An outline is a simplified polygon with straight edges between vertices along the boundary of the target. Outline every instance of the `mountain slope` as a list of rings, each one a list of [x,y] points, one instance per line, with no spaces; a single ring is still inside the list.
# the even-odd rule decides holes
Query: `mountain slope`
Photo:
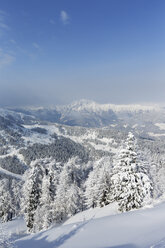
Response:
[[[20,180],[23,180],[21,175],[13,173],[9,171],[2,168],[0,168],[0,174],[2,174],[3,176],[3,174],[10,177]]]
[[[129,131],[133,132],[138,139],[142,148],[149,147],[152,153],[157,149],[160,153],[164,153],[164,148],[165,144],[164,140],[165,134],[164,122],[154,116],[160,116],[160,118],[165,118],[157,111],[155,115],[155,108],[141,107],[131,108],[127,106],[126,110],[129,110],[129,114],[120,108],[115,113],[116,115],[120,112],[121,116],[117,116],[116,123],[108,124],[108,126],[100,128],[89,128],[78,126],[73,126],[56,123],[51,123],[46,121],[38,120],[39,116],[37,117],[23,113],[19,113],[14,111],[9,111],[4,109],[0,111],[0,167],[16,174],[22,174],[29,165],[31,161],[40,158],[50,158],[55,159],[59,162],[63,162],[73,156],[79,156],[83,161],[96,160],[104,156],[114,157],[121,143],[125,138]],[[83,101],[68,107],[64,106],[57,109],[64,113],[66,108],[72,112],[72,109],[78,112],[87,111],[89,120],[96,124],[92,113],[99,114],[98,122],[103,124],[102,109],[105,111],[107,107],[101,106],[97,104]],[[123,119],[119,118],[123,115]],[[33,114],[35,111],[33,108]],[[43,110],[47,113],[45,109]]]
[[[22,231],[25,230],[24,222],[16,221],[2,225],[2,229],[6,229],[6,239],[11,234],[10,240],[15,240],[14,244],[15,244],[17,248],[27,248],[31,247],[40,248],[69,248],[67,247],[76,248],[111,248],[109,247],[135,248],[164,247],[165,243],[165,224],[164,220],[165,216],[165,203],[161,203],[155,207],[133,211],[121,214],[117,214],[110,205],[106,207],[99,209],[90,210],[80,213],[69,219],[69,225],[67,222],[62,225],[52,227],[46,231],[41,232],[21,238],[21,230],[20,225],[22,225]],[[19,234],[15,235],[15,230],[19,230]],[[15,225],[15,229],[13,232],[13,225]]]

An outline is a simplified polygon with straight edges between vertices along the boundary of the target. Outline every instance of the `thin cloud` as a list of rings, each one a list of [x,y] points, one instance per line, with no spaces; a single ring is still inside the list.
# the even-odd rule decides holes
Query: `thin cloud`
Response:
[[[50,24],[55,25],[55,21],[52,19],[50,19],[49,22]]]
[[[8,31],[9,27],[7,24],[0,22],[0,28],[5,29],[7,29]]]
[[[0,11],[0,15],[7,15],[7,13],[5,11],[1,10]]]
[[[1,36],[4,31],[5,30],[9,30],[10,29],[6,22],[7,13],[1,10],[0,11],[0,35],[1,33]]]
[[[10,39],[10,41],[12,44],[16,44],[17,43],[14,39]]]
[[[32,44],[34,48],[39,49],[41,47],[37,44],[39,43],[35,43],[35,42]]]
[[[1,48],[0,51],[0,68],[4,66],[10,65],[14,60],[15,59],[14,56],[10,55],[11,54],[4,52]]]
[[[62,10],[60,13],[60,18],[63,24],[65,25],[69,23],[70,18],[66,11]]]

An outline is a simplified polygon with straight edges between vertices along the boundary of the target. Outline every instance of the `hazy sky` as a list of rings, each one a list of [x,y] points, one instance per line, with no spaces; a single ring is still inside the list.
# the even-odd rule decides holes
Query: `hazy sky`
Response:
[[[66,103],[83,98],[95,100],[104,103],[165,102],[165,0],[13,0],[0,0],[0,105],[47,105],[61,103]]]

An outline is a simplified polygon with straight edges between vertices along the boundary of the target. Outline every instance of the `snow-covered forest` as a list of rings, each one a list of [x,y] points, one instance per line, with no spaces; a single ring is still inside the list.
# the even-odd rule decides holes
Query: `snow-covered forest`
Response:
[[[33,161],[23,175],[22,180],[5,178],[0,181],[1,198],[0,205],[0,217],[3,222],[11,220],[14,217],[23,215],[27,224],[28,232],[35,232],[46,229],[53,223],[61,223],[65,221],[71,216],[88,208],[103,207],[113,202],[117,202],[119,211],[124,212],[134,209],[138,209],[150,203],[156,190],[154,189],[156,180],[149,169],[152,168],[144,153],[138,149],[136,140],[133,134],[129,133],[127,138],[119,148],[117,153],[112,160],[110,157],[105,156],[98,160],[86,163],[84,163],[77,157],[73,157],[63,164],[57,162],[51,159],[38,159]]]

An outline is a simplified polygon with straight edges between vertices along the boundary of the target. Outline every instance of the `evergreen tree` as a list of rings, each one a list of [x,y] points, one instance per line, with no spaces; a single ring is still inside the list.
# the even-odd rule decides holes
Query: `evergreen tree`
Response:
[[[97,205],[101,207],[105,207],[104,206],[109,204],[110,203],[111,195],[111,175],[109,170],[107,170],[104,168],[104,169],[100,170],[102,169],[99,170],[99,175],[97,189],[98,194]]]
[[[110,177],[111,179],[111,171],[112,167],[111,166],[111,162],[109,157],[104,157],[98,161],[96,161],[92,171],[90,172],[87,180],[85,184],[86,184],[86,193],[85,191],[86,199],[86,203],[88,208],[93,207],[93,208],[98,206],[102,207],[108,204],[109,204],[110,200],[111,191],[110,187],[111,183]]]
[[[39,161],[38,160],[36,161],[31,163],[31,168],[29,168],[25,174],[24,179],[25,177],[25,182],[23,187],[23,191],[22,208],[23,212],[25,216],[25,219],[27,226],[29,232],[34,232],[35,220],[35,215],[37,207],[39,206],[41,194],[41,189],[43,173],[42,168]]]
[[[121,149],[118,155],[116,163],[114,167],[114,174],[111,179],[112,181],[112,187],[114,198],[118,203],[120,211],[127,211],[138,208],[142,207],[146,201],[150,199],[152,191],[152,185],[151,181],[148,176],[143,163],[139,159],[139,157],[136,151],[136,140],[133,134],[129,133],[128,137],[125,143],[125,148]]]
[[[47,229],[50,225],[52,220],[51,215],[51,207],[52,200],[50,194],[50,183],[49,176],[45,174],[42,181],[41,194],[40,200],[37,208],[36,211],[34,219],[34,226],[35,232],[45,229]]]
[[[77,158],[72,158],[65,164],[64,165],[63,169],[60,175],[59,182],[57,189],[55,201],[55,210],[56,222],[60,222],[67,218],[68,216],[73,215],[79,211],[83,209],[83,201],[82,196],[83,194],[81,188],[81,173],[80,166],[78,162]]]
[[[97,179],[98,179],[97,170],[93,169],[89,174],[88,178],[85,184],[86,188],[85,194],[86,198],[86,204],[88,208],[93,208],[97,207]]]
[[[75,184],[77,183],[72,183],[74,184],[71,184],[69,188],[67,190],[68,195],[67,210],[67,215],[70,216],[71,216],[83,210],[83,193],[81,189],[82,188],[80,188]]]
[[[154,181],[156,182],[154,182],[156,186],[157,190],[157,195],[155,196],[158,196],[165,195],[165,182],[164,184],[165,180],[165,159],[163,158],[164,159],[159,159],[157,162],[156,166],[154,166],[158,169],[157,170],[155,174],[155,179]]]
[[[20,203],[21,205],[21,189],[23,185],[23,182],[20,180],[12,179],[11,184],[12,200],[13,211],[12,213],[14,218],[14,216],[18,216],[20,214],[21,210]]]
[[[23,188],[22,208],[25,215],[25,218],[29,232],[36,232],[48,228],[55,219],[53,209],[54,211],[54,206],[56,191],[56,187],[58,180],[59,168],[55,161],[50,159],[42,159],[31,162],[31,166],[24,175],[25,181]]]
[[[11,214],[12,216],[13,211],[12,194],[11,187],[11,183],[9,179],[5,178],[0,180],[0,217],[3,222],[5,222],[12,219]]]
[[[58,175],[57,168],[55,168],[55,164],[54,161],[50,161],[49,159],[44,161],[43,162],[43,176],[41,190],[41,195],[38,207],[37,208],[35,216],[35,231],[44,230],[42,229],[47,229],[55,219],[53,212],[54,208],[56,191],[56,188],[58,180]]]

